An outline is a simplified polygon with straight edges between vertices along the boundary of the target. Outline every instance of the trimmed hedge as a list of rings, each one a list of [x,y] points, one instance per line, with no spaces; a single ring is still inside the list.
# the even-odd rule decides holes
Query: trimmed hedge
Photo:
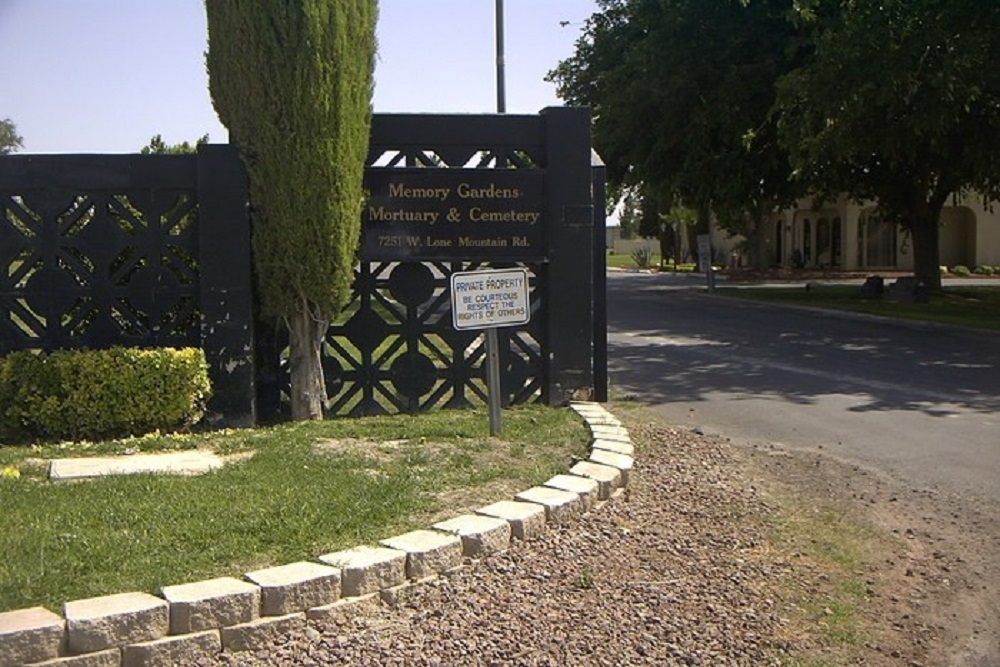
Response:
[[[116,347],[106,350],[75,350],[44,353],[19,351],[0,359],[0,441],[19,441],[38,439],[94,439],[138,434],[190,425],[201,419],[210,390],[206,360],[202,350],[189,348],[140,349]]]

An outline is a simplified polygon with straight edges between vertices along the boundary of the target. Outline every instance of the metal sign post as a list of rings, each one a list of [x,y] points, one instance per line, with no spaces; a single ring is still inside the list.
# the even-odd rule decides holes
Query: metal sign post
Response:
[[[491,436],[498,436],[502,431],[501,400],[500,366],[499,361],[499,345],[497,327],[488,327],[485,332],[487,363],[487,384],[489,408],[490,432]]]
[[[453,326],[457,329],[485,329],[487,386],[490,417],[490,432],[493,437],[502,432],[499,350],[497,327],[526,324],[530,318],[530,306],[528,294],[528,273],[526,268],[464,272],[455,272],[450,278]]]

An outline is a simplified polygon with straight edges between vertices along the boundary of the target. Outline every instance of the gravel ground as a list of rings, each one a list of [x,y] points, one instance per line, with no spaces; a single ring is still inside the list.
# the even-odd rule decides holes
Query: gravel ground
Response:
[[[222,655],[220,665],[379,665],[436,666],[469,665],[777,665],[784,648],[773,641],[780,621],[767,582],[781,575],[781,568],[766,558],[760,517],[766,510],[757,494],[735,481],[733,461],[724,444],[666,427],[649,434],[659,444],[645,450],[628,490],[567,528],[549,528],[540,539],[515,543],[508,551],[473,563],[431,583],[409,588],[394,607],[388,606],[312,626],[302,635],[289,637],[264,652]]]
[[[393,606],[379,605],[311,625],[303,632],[283,638],[264,651],[221,655],[215,665],[501,666],[750,665],[858,664],[924,667],[927,654],[927,628],[944,628],[906,614],[907,624],[895,623],[888,612],[882,629],[874,619],[869,642],[820,661],[799,661],[822,641],[796,609],[796,593],[828,578],[809,562],[775,548],[766,521],[774,515],[775,496],[766,489],[768,475],[784,475],[793,458],[737,449],[728,443],[657,423],[625,420],[641,447],[628,491],[611,500],[568,528],[549,528],[540,539],[514,543],[508,551],[472,563],[435,581],[406,589]],[[826,474],[828,467],[806,461],[795,473]],[[868,611],[877,620],[882,601],[909,602],[890,596],[876,601]],[[878,573],[868,573],[870,586],[879,587]],[[797,481],[817,486],[812,478]],[[836,480],[826,486],[839,490]]]

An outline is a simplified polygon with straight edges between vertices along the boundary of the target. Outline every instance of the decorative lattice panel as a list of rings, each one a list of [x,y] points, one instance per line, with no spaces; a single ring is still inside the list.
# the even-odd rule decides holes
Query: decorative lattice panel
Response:
[[[487,403],[485,337],[481,331],[457,331],[452,324],[449,283],[452,272],[523,265],[529,270],[530,322],[524,326],[499,328],[502,402],[506,405],[545,400],[545,267],[541,264],[446,261],[408,262],[363,262],[356,268],[353,298],[329,330],[323,354],[330,414],[356,416],[389,413],[415,413],[437,408],[464,408]],[[515,145],[481,148],[473,144],[462,146],[390,146],[375,140],[368,166],[381,169],[503,169],[538,170],[537,147]],[[288,384],[287,372],[282,373],[286,397]]]
[[[185,189],[108,191],[69,191],[54,188],[0,193],[0,289],[0,354],[17,349],[45,349],[118,345],[157,346],[199,345],[197,234],[195,230],[199,210],[194,191]]]
[[[452,325],[448,278],[454,271],[482,269],[483,265],[464,263],[385,263],[361,263],[356,274],[354,298],[327,335],[324,363],[331,414],[362,415],[398,412],[418,412],[438,407],[459,408],[485,404],[486,400],[484,335],[478,331],[456,331]],[[500,328],[502,390],[506,404],[537,401],[543,393],[543,347],[540,280],[533,267],[530,280],[531,322],[521,328]]]

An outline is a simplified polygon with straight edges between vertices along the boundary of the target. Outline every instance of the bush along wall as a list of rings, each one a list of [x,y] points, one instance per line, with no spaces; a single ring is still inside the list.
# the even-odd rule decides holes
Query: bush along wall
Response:
[[[192,425],[200,420],[211,392],[206,359],[202,350],[191,348],[142,349],[116,347],[100,351],[82,350],[43,352],[19,351],[0,359],[0,442],[63,439],[92,439],[143,434],[159,429],[174,429]]]

